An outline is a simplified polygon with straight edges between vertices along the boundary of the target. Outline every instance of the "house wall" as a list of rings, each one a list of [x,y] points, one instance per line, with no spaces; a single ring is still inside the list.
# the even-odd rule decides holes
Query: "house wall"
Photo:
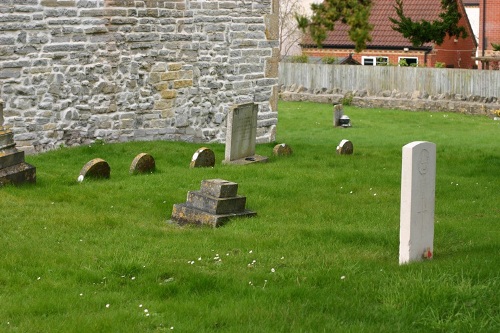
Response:
[[[480,56],[493,56],[493,49],[490,43],[500,44],[500,1],[496,0],[479,0],[480,22],[479,44],[479,48],[481,52]]]
[[[469,37],[456,39],[447,37],[441,45],[435,45],[436,56],[433,60],[437,62],[445,63],[447,67],[458,68],[464,68],[468,69],[475,68],[476,64],[473,58],[476,54],[476,43],[473,29],[468,20],[467,14],[463,5],[459,4],[458,8],[462,16],[458,23],[458,26],[465,27]],[[433,67],[436,63],[432,63],[428,66]]]
[[[424,64],[426,56],[424,51],[415,51],[411,50],[406,52],[402,50],[365,50],[359,53],[355,53],[354,49],[326,49],[308,48],[304,48],[302,53],[312,57],[334,57],[341,58],[346,57],[352,54],[352,58],[356,60],[361,63],[363,63],[363,57],[387,57],[390,65],[397,65],[401,57],[410,58],[417,58],[419,64]],[[426,57],[429,58],[429,55]]]
[[[236,104],[253,102],[259,105],[258,142],[269,142],[274,140],[277,119],[278,31],[278,0],[232,1],[174,0],[4,0],[0,3],[0,96],[5,102],[5,125],[13,131],[18,148],[31,152],[45,151],[63,145],[69,146],[90,143],[97,139],[113,142],[136,140],[178,140],[194,142],[225,142],[226,114]]]
[[[432,58],[433,62],[429,63],[429,67],[434,67],[435,63],[438,62],[445,63],[447,67],[456,68],[462,68],[471,69],[476,67],[475,61],[473,59],[476,53],[476,48],[474,40],[474,36],[470,36],[465,39],[446,38],[443,44],[435,47],[435,57]]]

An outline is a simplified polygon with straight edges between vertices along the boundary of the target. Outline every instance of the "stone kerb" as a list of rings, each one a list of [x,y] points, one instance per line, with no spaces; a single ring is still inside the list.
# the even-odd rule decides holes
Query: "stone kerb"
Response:
[[[337,104],[345,103],[348,99],[350,105],[366,108],[381,108],[396,109],[412,111],[432,111],[455,112],[467,114],[484,115],[494,118],[494,111],[500,109],[500,101],[494,97],[484,97],[472,95],[468,96],[447,94],[443,94],[434,96],[429,95],[424,92],[417,91],[412,93],[406,93],[398,91],[383,91],[373,94],[369,94],[366,90],[352,91],[344,91],[340,89],[323,89],[311,91],[304,87],[298,86],[280,86],[279,98],[285,101],[308,101],[320,103]]]

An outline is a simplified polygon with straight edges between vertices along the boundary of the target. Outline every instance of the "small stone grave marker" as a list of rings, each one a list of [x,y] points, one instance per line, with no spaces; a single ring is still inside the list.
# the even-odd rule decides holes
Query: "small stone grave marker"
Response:
[[[284,143],[276,145],[273,149],[273,154],[276,156],[287,156],[291,155],[293,151],[292,150],[290,146],[285,143]]]
[[[353,145],[351,141],[344,139],[339,144],[336,149],[337,154],[344,155],[349,155],[353,154]]]
[[[267,157],[261,156],[255,154],[256,136],[257,127],[258,105],[254,103],[236,105],[228,114],[227,125],[225,155],[225,159],[222,163],[229,164],[245,164],[257,162],[265,162],[269,159]]]
[[[100,158],[95,158],[88,162],[84,165],[80,172],[80,176],[78,177],[78,181],[83,181],[87,177],[99,179],[102,178],[110,179],[110,167],[108,163],[104,160]]]
[[[200,191],[189,191],[187,197],[186,203],[178,204],[174,204],[172,213],[171,220],[179,224],[184,224],[207,225],[214,227],[218,227],[233,217],[247,217],[256,216],[255,212],[245,209],[246,201],[246,197],[237,195],[238,184],[233,182],[221,179],[202,180]]]
[[[401,193],[400,222],[400,234],[399,265],[424,259],[431,259],[433,255],[434,223],[435,191],[436,165],[436,146],[433,142],[417,141],[408,144],[403,147],[402,160]]]
[[[215,156],[214,152],[210,149],[205,147],[203,147],[199,149],[193,154],[190,164],[190,168],[203,167],[214,167],[215,165]]]
[[[154,172],[156,167],[154,158],[149,154],[145,153],[139,153],[133,160],[130,167],[129,172],[131,174],[139,174],[150,173]]]
[[[339,127],[340,125],[341,127],[340,120],[343,115],[343,105],[341,104],[334,104],[333,109],[333,115],[334,115],[333,119],[333,123],[334,127]]]

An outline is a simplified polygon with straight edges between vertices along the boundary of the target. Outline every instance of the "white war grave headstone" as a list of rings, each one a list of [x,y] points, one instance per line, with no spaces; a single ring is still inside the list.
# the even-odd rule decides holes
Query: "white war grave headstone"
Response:
[[[257,162],[267,162],[267,157],[255,155],[257,125],[258,105],[253,103],[248,103],[235,106],[235,107],[230,110],[227,120],[227,127],[225,153],[225,159],[222,163],[229,164],[245,164]]]
[[[415,261],[419,261],[425,258],[431,259],[433,255],[434,223],[435,191],[436,167],[436,146],[433,142],[415,141],[404,146],[402,150],[401,202],[400,213],[400,237],[399,260],[399,265]]]

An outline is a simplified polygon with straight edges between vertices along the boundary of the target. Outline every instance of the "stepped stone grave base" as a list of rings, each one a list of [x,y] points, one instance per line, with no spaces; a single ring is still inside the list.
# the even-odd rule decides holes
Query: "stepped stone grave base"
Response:
[[[26,163],[24,159],[25,155],[23,151],[19,151],[16,149],[12,131],[8,130],[3,127],[3,101],[0,99],[0,187],[8,184],[17,185],[25,183],[36,183],[36,168],[30,164]]]
[[[247,217],[256,216],[255,212],[245,209],[246,201],[246,197],[237,195],[238,184],[230,181],[220,179],[202,180],[200,191],[192,191],[188,192],[186,203],[174,204],[171,220],[181,225],[185,224],[206,225],[214,227],[218,227],[234,217]]]
[[[28,163],[22,162],[15,165],[0,169],[0,187],[6,185],[10,184],[15,185],[19,185],[25,183],[36,183],[36,168]]]

